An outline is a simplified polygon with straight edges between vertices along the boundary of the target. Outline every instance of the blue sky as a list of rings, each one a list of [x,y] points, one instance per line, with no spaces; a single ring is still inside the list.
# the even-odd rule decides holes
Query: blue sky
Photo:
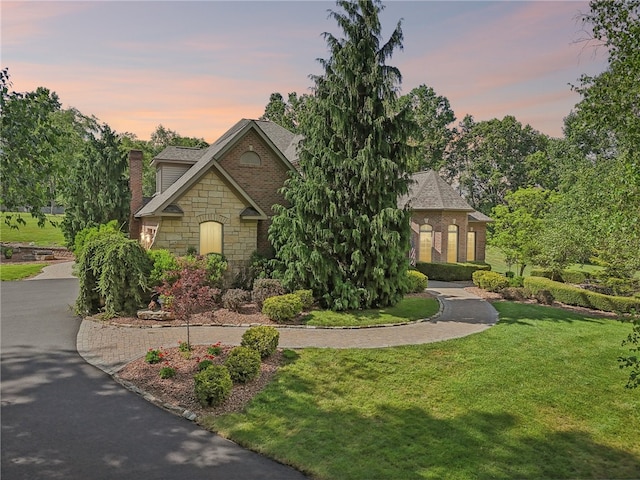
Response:
[[[241,118],[259,118],[272,92],[308,92],[311,85],[308,75],[322,73],[316,59],[329,57],[322,32],[340,33],[327,11],[337,8],[334,2],[316,1],[125,1],[17,2],[1,1],[1,66],[8,67],[14,91],[30,91],[42,85],[57,93],[64,107],[73,107],[110,125],[116,132],[131,132],[146,141],[159,123],[185,136],[202,137],[210,143]],[[552,136],[562,136],[562,121],[579,99],[568,84],[577,82],[581,73],[598,74],[606,68],[606,54],[586,41],[578,15],[589,11],[587,1],[524,1],[391,1],[386,2],[381,18],[385,40],[401,18],[405,50],[397,51],[389,63],[398,67],[403,74],[403,94],[424,83],[448,98],[459,122],[468,113],[479,121],[513,115],[521,122]]]

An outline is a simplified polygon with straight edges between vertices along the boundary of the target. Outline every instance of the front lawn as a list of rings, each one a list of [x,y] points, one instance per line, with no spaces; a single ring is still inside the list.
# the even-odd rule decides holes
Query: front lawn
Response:
[[[318,310],[310,312],[303,320],[306,325],[315,326],[363,326],[400,323],[419,320],[428,318],[436,314],[439,310],[439,303],[437,299],[433,298],[426,298],[418,296],[407,296],[396,305],[382,309],[374,309],[358,311],[340,312],[336,312],[329,310]]]
[[[425,345],[379,349],[306,349],[299,351],[299,358],[281,369],[275,380],[240,414],[204,419],[205,425],[242,444],[323,479],[450,479],[637,478],[640,470],[640,392],[625,389],[627,372],[619,369],[615,358],[629,351],[619,345],[631,330],[629,325],[617,321],[580,315],[548,307],[503,302],[496,304],[501,320],[496,326],[470,337]]]
[[[48,220],[42,228],[37,225],[37,220],[27,213],[20,214],[21,218],[25,220],[26,225],[19,225],[19,229],[12,229],[4,222],[6,213],[0,214],[0,237],[3,243],[32,243],[36,246],[45,247],[62,246],[66,243],[61,229],[57,226],[52,225],[51,222],[58,224],[63,221],[64,215],[46,215]],[[15,217],[16,213],[10,213]]]
[[[45,263],[32,263],[28,264],[0,264],[0,281],[8,281],[21,280],[36,275],[41,272],[43,268],[48,265]]]

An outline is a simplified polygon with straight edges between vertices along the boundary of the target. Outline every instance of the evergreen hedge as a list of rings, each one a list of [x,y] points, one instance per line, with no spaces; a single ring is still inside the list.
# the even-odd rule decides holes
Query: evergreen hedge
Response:
[[[536,277],[532,276],[524,278],[524,287],[531,291],[532,295],[536,296],[539,291],[546,290],[550,292],[556,301],[570,305],[580,306],[603,311],[629,313],[633,311],[640,311],[640,299],[636,298],[613,296],[606,295],[594,292],[551,280],[543,277]]]
[[[454,264],[446,263],[434,263],[418,262],[415,268],[432,280],[447,281],[467,281],[472,280],[472,276],[475,271],[482,270],[491,270],[491,266],[487,264],[465,263],[458,263]]]

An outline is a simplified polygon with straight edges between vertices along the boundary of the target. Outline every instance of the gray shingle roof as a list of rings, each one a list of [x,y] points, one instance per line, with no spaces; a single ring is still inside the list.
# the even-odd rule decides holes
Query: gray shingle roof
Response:
[[[412,177],[413,182],[410,186],[408,195],[403,196],[399,198],[398,203],[400,208],[407,206],[413,210],[442,210],[465,211],[473,212],[474,210],[462,197],[433,170],[415,173]]]
[[[468,218],[469,222],[493,222],[493,219],[482,213],[477,211],[475,211],[468,214]]]
[[[204,149],[195,147],[168,146],[153,159],[154,163],[161,161],[166,161],[182,163],[196,163],[197,161],[202,155]]]
[[[241,137],[244,133],[255,126],[260,130],[268,142],[272,143],[275,149],[283,155],[285,163],[288,162],[290,168],[295,169],[282,150],[290,150],[290,145],[296,136],[282,127],[271,122],[241,119],[210,146],[204,149],[187,149],[183,151],[178,147],[169,147],[162,152],[168,157],[182,156],[197,155],[193,152],[198,152],[197,160],[189,170],[163,192],[155,196],[136,213],[135,217],[154,216],[161,215],[163,211],[189,188],[204,174],[213,167],[243,198],[261,216],[266,219],[266,215],[249,196],[220,165],[217,160],[226,152],[228,147]]]

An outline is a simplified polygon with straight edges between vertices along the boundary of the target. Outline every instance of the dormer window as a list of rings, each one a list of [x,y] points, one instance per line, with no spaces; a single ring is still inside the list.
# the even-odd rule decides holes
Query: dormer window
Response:
[[[242,165],[257,166],[261,165],[261,159],[259,155],[254,151],[250,150],[243,153],[240,158],[240,164]]]

